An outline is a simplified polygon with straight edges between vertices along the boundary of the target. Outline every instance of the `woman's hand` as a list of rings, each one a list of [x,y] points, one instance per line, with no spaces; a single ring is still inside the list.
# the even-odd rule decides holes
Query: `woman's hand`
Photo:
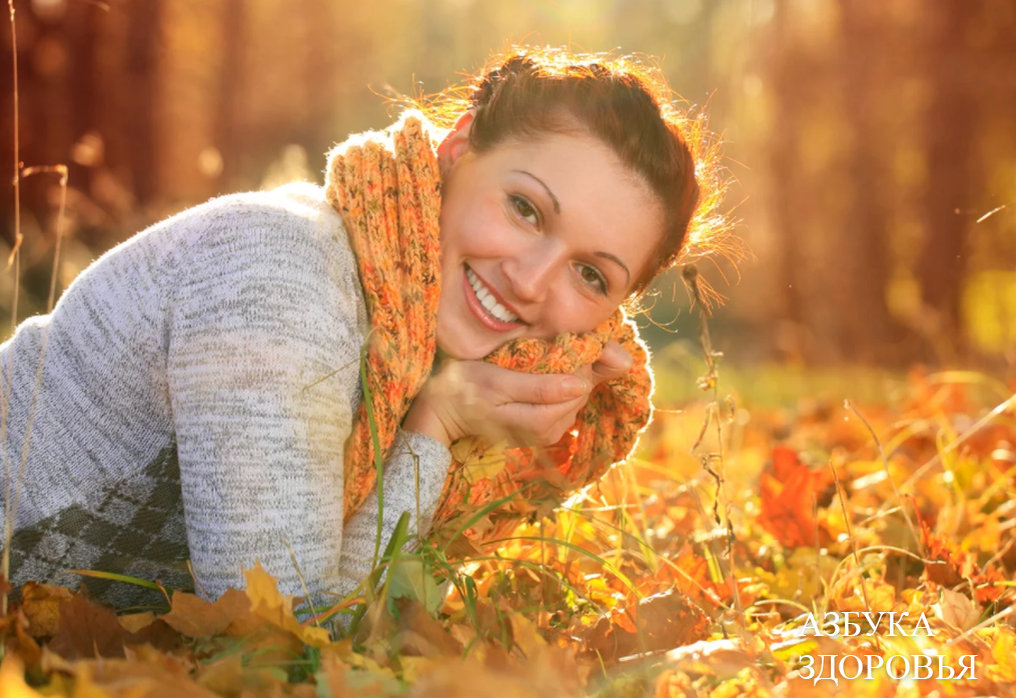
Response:
[[[607,344],[597,362],[584,366],[574,375],[547,374],[543,375],[521,373],[478,361],[448,361],[435,376],[431,377],[415,400],[403,422],[403,429],[429,436],[447,445],[466,436],[488,436],[496,439],[507,438],[516,446],[544,446],[556,443],[574,423],[578,412],[586,403],[591,389],[600,382],[623,375],[631,366],[631,357],[617,342]]]
[[[496,439],[507,438],[515,445],[548,445],[556,442],[573,423],[577,414],[587,399],[591,385],[586,379],[576,375],[540,375],[517,372],[479,361],[447,361],[437,374],[430,378],[414,401],[403,423],[404,429],[430,436],[447,445],[466,436],[484,436]]]

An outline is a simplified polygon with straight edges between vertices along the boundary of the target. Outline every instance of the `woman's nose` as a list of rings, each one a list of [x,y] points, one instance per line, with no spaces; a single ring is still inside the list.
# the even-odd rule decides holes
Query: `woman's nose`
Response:
[[[539,303],[543,301],[554,277],[558,273],[564,258],[564,250],[552,240],[544,239],[513,256],[505,259],[503,263],[503,272],[515,296],[521,301],[529,303]]]

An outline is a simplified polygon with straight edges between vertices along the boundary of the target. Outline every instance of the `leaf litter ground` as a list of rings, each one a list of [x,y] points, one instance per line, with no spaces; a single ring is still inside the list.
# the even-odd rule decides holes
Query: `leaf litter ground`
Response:
[[[818,696],[846,690],[857,696],[1016,695],[1016,635],[1011,612],[1016,561],[1016,414],[1011,387],[968,373],[926,375],[915,370],[879,402],[856,407],[835,400],[801,399],[793,409],[737,408],[729,400],[659,412],[634,459],[541,521],[522,526],[496,550],[482,553],[459,541],[464,564],[452,566],[433,548],[398,557],[360,595],[314,613],[277,591],[274,578],[258,566],[246,572],[246,590],[233,590],[212,603],[194,593],[166,590],[165,608],[119,613],[67,589],[31,583],[21,588],[0,626],[5,651],[0,670],[0,696],[140,697],[145,696],[527,696]],[[854,680],[808,681],[803,656],[856,657],[861,663],[898,654],[942,656],[944,664],[958,669],[960,657],[974,657],[975,671],[958,678],[892,678],[882,668]],[[909,613],[906,637],[883,624],[870,636],[866,625],[856,637],[800,636],[809,613],[820,620],[829,612]],[[934,636],[911,632],[923,612]]]

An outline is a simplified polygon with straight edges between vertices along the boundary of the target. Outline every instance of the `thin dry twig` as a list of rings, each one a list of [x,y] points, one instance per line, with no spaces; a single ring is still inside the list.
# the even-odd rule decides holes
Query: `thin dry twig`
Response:
[[[12,498],[8,496],[7,514],[5,523],[8,527],[5,537],[5,546],[3,558],[3,572],[6,578],[9,574],[10,552],[14,523],[16,519],[24,477],[26,470],[36,412],[50,334],[51,324],[47,324],[42,337],[31,402],[29,408],[19,470]],[[48,311],[52,311],[60,259],[59,255],[66,201],[67,181],[67,167],[63,164],[54,166],[25,168],[23,176],[48,172],[60,174],[60,184],[62,188],[61,202],[57,222],[57,233],[48,303]]]
[[[56,290],[60,258],[64,233],[63,229],[65,218],[69,172],[67,166],[63,164],[48,166],[34,166],[26,168],[21,172],[23,178],[38,174],[57,174],[59,178],[59,185],[61,189],[61,197],[58,211],[55,244],[53,266],[47,303],[47,314],[52,312],[55,302]]]
[[[970,628],[954,638],[947,641],[946,644],[954,644],[971,636],[980,630],[993,624],[1007,617],[1016,611],[1016,606],[1010,606],[984,621]]]
[[[55,244],[46,314],[52,312],[55,302],[66,210],[68,182],[68,167],[63,164],[23,168],[20,159],[20,137],[17,38],[13,0],[8,0],[11,28],[13,60],[14,150],[15,242],[8,259],[8,270],[14,266],[14,287],[10,331],[11,335],[16,330],[20,283],[20,250],[23,240],[20,225],[20,179],[39,174],[58,174],[61,191],[60,203],[57,216]],[[5,488],[4,525],[4,547],[0,563],[0,571],[5,579],[10,579],[10,561],[13,533],[28,455],[51,326],[47,324],[42,338],[31,403],[28,414],[17,481],[12,490],[11,473],[7,441],[10,400],[13,389],[13,348],[8,363],[5,385],[0,383],[0,443],[3,449]],[[5,593],[0,596],[0,613],[7,614],[9,596]]]
[[[712,416],[716,426],[718,473],[709,466],[709,455],[702,459],[703,467],[717,482],[717,502],[723,509],[724,514],[723,521],[718,523],[726,526],[727,540],[727,567],[726,574],[727,582],[730,587],[742,632],[746,632],[745,612],[741,602],[736,576],[733,546],[735,536],[731,519],[729,499],[726,490],[722,429],[722,411],[718,388],[718,361],[723,355],[713,349],[707,320],[711,314],[710,306],[703,294],[700,277],[695,265],[686,265],[682,271],[682,277],[692,297],[693,305],[697,303],[699,312],[699,339],[707,368],[707,374],[698,380],[699,389],[711,390],[713,394],[713,403],[707,411],[707,420]],[[704,424],[699,442],[708,425]],[[717,554],[717,561],[722,558]]]
[[[288,539],[283,538],[282,541],[288,552],[306,598],[311,608],[313,613],[316,609],[313,604],[310,592],[294,551]],[[320,624],[315,614],[312,621],[320,628]]]
[[[848,535],[852,546],[853,554],[858,570],[862,567],[860,556],[858,552],[858,545],[852,529],[852,525],[848,511],[844,491],[835,467],[830,461],[829,466],[832,471],[838,496],[840,500]],[[872,613],[870,601],[867,592],[865,579],[862,577],[860,581],[863,598],[867,612]]]
[[[189,573],[195,584],[195,591],[200,593],[204,600],[210,603],[212,602],[212,598],[210,596],[201,584],[196,574],[190,559],[187,559],[186,564]]]
[[[877,446],[878,452],[889,482],[893,489],[899,508],[905,519],[915,539],[917,545],[922,557],[926,556],[922,539],[917,530],[906,508],[901,494],[894,481],[880,440],[869,422],[849,400],[844,400],[844,406],[848,409],[853,411],[866,427]]]
[[[943,457],[951,453],[986,426],[996,417],[1016,405],[1016,394],[998,405],[971,426],[962,434],[940,451],[926,463],[917,469],[902,485],[902,489],[907,489],[915,482],[937,464],[941,463]]]
[[[13,0],[8,0],[12,45],[13,101],[13,147],[14,163],[13,172],[15,235],[14,245],[8,259],[7,268],[9,272],[13,261],[14,271],[14,285],[11,314],[10,334],[13,334],[16,327],[20,280],[20,247],[22,239],[20,224],[20,136],[17,38],[15,20],[15,9]],[[2,407],[0,418],[0,445],[3,449],[5,481],[5,544],[0,569],[5,579],[9,579],[10,551],[13,533],[12,528],[13,520],[10,515],[11,503],[11,486],[9,456],[7,447],[8,407],[13,381],[13,355],[8,361],[8,374],[6,380],[6,392],[0,384],[0,403]],[[0,596],[0,613],[6,615],[8,608],[8,595],[4,591]]]

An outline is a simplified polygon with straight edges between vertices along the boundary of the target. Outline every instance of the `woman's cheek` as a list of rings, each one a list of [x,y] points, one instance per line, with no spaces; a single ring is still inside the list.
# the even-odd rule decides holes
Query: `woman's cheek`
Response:
[[[608,312],[600,307],[592,307],[589,301],[576,289],[570,287],[548,299],[548,305],[545,309],[546,315],[554,329],[555,334],[566,332],[580,333],[590,331],[608,317],[612,309]]]
[[[481,222],[481,226],[477,233],[478,241],[483,245],[484,251],[493,256],[501,256],[507,251],[506,246],[510,244],[511,224],[502,208],[495,204],[488,204],[478,211],[478,218]]]

